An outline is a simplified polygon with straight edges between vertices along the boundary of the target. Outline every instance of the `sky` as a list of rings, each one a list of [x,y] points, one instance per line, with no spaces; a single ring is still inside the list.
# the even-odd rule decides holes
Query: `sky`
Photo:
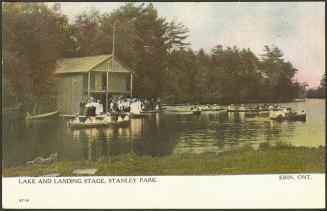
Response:
[[[298,69],[295,79],[300,82],[307,82],[311,88],[319,86],[321,78],[325,70],[325,2],[225,2],[154,2],[153,5],[157,10],[159,16],[171,20],[176,19],[184,23],[189,28],[189,37],[187,41],[191,43],[191,48],[197,51],[201,48],[205,49],[207,53],[218,44],[225,46],[236,46],[240,48],[249,48],[258,56],[262,55],[264,45],[274,45],[280,48],[284,53],[284,58],[292,63],[294,67]],[[70,22],[74,22],[74,17],[81,12],[96,9],[102,13],[106,12],[110,12],[125,4],[124,2],[61,2],[61,11],[69,17]]]

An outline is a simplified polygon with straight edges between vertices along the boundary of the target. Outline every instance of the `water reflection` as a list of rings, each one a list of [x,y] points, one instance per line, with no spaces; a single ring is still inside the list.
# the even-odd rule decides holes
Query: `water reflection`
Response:
[[[132,119],[130,128],[107,128],[72,130],[66,128],[66,120],[43,122],[33,122],[28,125],[23,121],[10,121],[2,125],[3,133],[3,166],[22,165],[38,156],[46,156],[57,151],[59,160],[93,160],[102,156],[110,156],[133,152],[141,155],[162,156],[177,153],[215,153],[247,144],[257,147],[259,143],[269,141],[269,142],[284,141],[295,145],[316,146],[324,143],[325,137],[324,102],[311,101],[298,104],[288,104],[289,107],[305,107],[308,117],[308,122],[279,122],[268,120],[268,113],[230,113],[225,111],[213,112],[203,112],[199,117],[190,113],[167,113],[155,114],[143,119]]]

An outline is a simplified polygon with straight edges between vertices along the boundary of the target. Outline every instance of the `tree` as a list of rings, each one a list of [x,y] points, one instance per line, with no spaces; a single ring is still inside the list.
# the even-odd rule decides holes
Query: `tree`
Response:
[[[260,68],[265,76],[266,78],[264,88],[266,90],[267,96],[266,100],[287,100],[295,97],[297,92],[295,84],[293,80],[294,76],[297,71],[290,62],[285,62],[283,58],[283,53],[279,48],[274,46],[271,49],[269,46],[265,46],[264,51],[266,52],[262,56],[262,61],[260,64]]]
[[[68,20],[65,16],[59,13],[57,4],[54,8],[50,9],[43,3],[8,3],[3,3],[3,20],[5,24],[3,24],[3,39],[2,41],[4,54],[3,55],[3,74],[4,78],[10,86],[12,93],[19,101],[30,102],[36,102],[42,97],[49,93],[54,84],[53,76],[53,72],[56,61],[63,53],[64,45],[64,36]]]
[[[156,10],[151,3],[147,5],[143,4],[137,6],[132,3],[128,3],[115,11],[111,14],[106,16],[107,18],[107,22],[116,20],[121,29],[117,29],[117,56],[125,61],[130,61],[128,64],[134,69],[137,74],[135,81],[135,95],[143,97],[163,95],[167,70],[167,59],[169,51],[173,46],[184,46],[184,41],[186,37],[187,30],[183,28],[184,26],[173,22],[169,23],[163,18],[159,17]],[[118,32],[127,32],[120,36]]]
[[[326,81],[325,76],[326,74],[324,73],[320,82],[320,85],[317,89],[317,97],[320,98],[325,98],[326,86],[325,87]]]
[[[60,58],[109,54],[113,52],[113,27],[115,23],[115,55],[123,61],[137,73],[134,82],[134,95],[140,97],[164,97],[173,98],[177,101],[196,101],[218,103],[230,103],[235,102],[287,100],[295,96],[297,86],[294,82],[294,75],[297,71],[290,62],[284,61],[282,51],[274,46],[265,46],[261,60],[249,49],[240,49],[235,46],[231,47],[216,46],[208,54],[202,49],[195,53],[190,47],[187,39],[189,31],[185,25],[176,19],[169,21],[158,16],[157,11],[151,3],[143,4],[128,3],[110,13],[101,13],[94,9],[88,12],[84,12],[76,16],[76,23],[68,24],[67,17],[60,13],[60,4],[54,4],[53,8],[48,8],[44,3],[5,3],[3,7],[3,57],[4,65],[3,96],[13,96],[20,101],[37,102],[42,97],[54,90],[53,72],[56,60]],[[325,90],[325,74],[321,83],[321,92]],[[17,75],[22,79],[17,81]]]
[[[70,35],[67,37],[74,37],[77,42],[71,42],[70,46],[74,46],[75,51],[71,51],[72,56],[85,56],[112,53],[113,28],[114,22],[116,26],[115,35],[115,55],[123,61],[134,70],[137,74],[134,81],[134,92],[136,96],[145,97],[153,97],[163,95],[167,70],[167,59],[168,55],[171,50],[185,47],[188,44],[184,42],[187,36],[188,29],[182,23],[175,21],[169,22],[164,19],[159,17],[156,10],[151,3],[137,5],[133,3],[127,3],[127,4],[115,10],[111,13],[100,14],[95,10],[77,16],[77,22],[70,26]]]

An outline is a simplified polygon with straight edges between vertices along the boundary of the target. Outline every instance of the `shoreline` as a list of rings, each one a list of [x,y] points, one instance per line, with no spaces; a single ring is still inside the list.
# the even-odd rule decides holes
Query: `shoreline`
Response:
[[[231,102],[224,103],[210,102],[191,102],[173,103],[163,103],[162,106],[180,106],[199,105],[218,105],[223,106],[231,104],[273,104],[298,102],[303,102],[301,101],[295,101],[299,98],[293,98],[295,99],[284,100],[260,101],[249,101]],[[304,98],[302,99],[309,100],[325,100],[325,98]]]
[[[248,146],[246,146],[216,154],[184,154],[170,155],[159,157],[154,157],[132,153],[108,157],[101,157],[93,161],[80,161],[58,162],[51,164],[35,164],[29,166],[11,167],[3,168],[3,177],[30,176],[39,176],[49,174],[59,174],[59,176],[84,176],[71,173],[76,169],[98,169],[94,176],[133,176],[156,175],[215,175],[219,174],[223,175],[230,174],[271,174],[276,173],[280,174],[291,173],[325,173],[325,155],[326,153],[325,146],[313,147],[297,147],[284,144],[278,144],[274,146],[267,144],[261,144],[258,149],[254,149]]]

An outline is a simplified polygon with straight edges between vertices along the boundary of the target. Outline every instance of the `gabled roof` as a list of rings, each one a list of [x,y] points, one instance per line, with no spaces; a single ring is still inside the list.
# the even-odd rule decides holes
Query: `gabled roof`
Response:
[[[70,58],[62,59],[57,61],[57,64],[56,69],[54,73],[56,74],[65,73],[69,73],[86,72],[90,71],[94,67],[112,57],[109,53],[105,55],[91,56],[86,57]]]
[[[54,73],[56,74],[75,73],[82,73],[92,71],[104,71],[126,73],[131,73],[135,74],[135,72],[122,62],[115,56],[113,56],[110,54],[105,54],[107,55],[102,55],[83,57],[73,58],[69,58],[58,60],[57,63],[56,68]],[[113,57],[114,64],[113,69],[108,64]],[[118,62],[118,67],[117,65]]]

